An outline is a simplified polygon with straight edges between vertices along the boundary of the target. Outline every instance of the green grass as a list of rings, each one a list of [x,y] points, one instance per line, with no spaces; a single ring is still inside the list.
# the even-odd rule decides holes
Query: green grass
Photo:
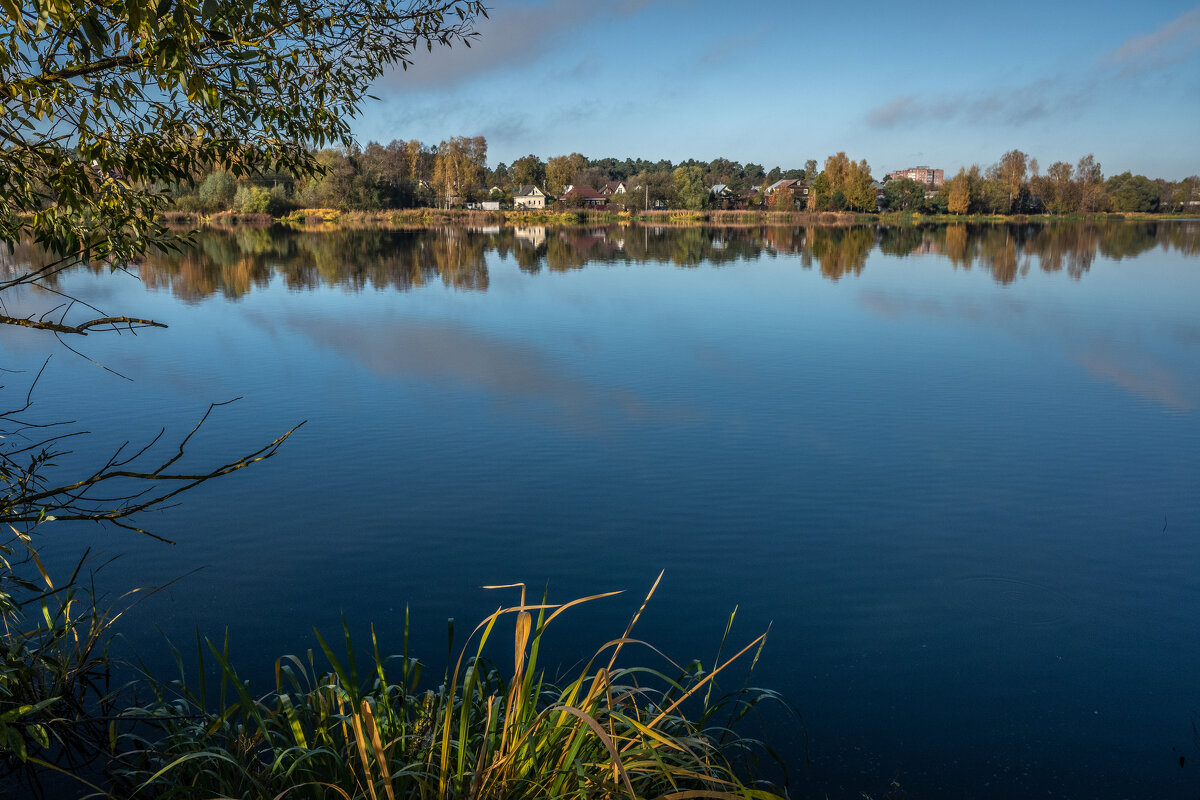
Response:
[[[715,679],[741,658],[757,661],[766,633],[746,642],[733,656],[721,657],[706,670],[697,662],[684,667],[665,659],[661,668],[623,666],[626,649],[643,645],[632,634],[654,587],[622,633],[600,649],[577,675],[553,684],[539,658],[546,629],[571,607],[609,596],[598,595],[560,604],[526,602],[524,585],[489,588],[520,589],[520,603],[499,609],[475,627],[452,667],[428,688],[422,689],[422,664],[407,653],[407,614],[403,654],[382,659],[372,628],[370,662],[360,671],[348,630],[343,631],[344,652],[340,654],[318,633],[321,656],[286,656],[276,661],[274,688],[256,697],[234,669],[227,644],[197,643],[195,679],[188,680],[178,652],[178,679],[153,685],[154,700],[127,713],[143,721],[139,731],[120,735],[115,771],[122,794],[148,798],[239,797],[443,800],[450,798],[626,798],[775,800],[780,794],[747,781],[755,743],[732,735],[729,726],[772,693],[743,691],[719,697]],[[507,652],[504,670],[485,653],[497,648]],[[512,640],[507,647],[499,629],[512,623]],[[204,678],[215,665],[216,681]]]

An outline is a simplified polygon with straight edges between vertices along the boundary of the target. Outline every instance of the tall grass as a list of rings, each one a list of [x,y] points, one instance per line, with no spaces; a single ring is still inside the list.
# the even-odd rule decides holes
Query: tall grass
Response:
[[[93,591],[80,583],[89,556],[85,552],[65,582],[52,580],[34,548],[29,534],[8,526],[13,538],[0,543],[0,786],[19,787],[32,796],[42,795],[46,776],[64,777],[73,789],[101,791],[84,776],[97,776],[108,754],[105,717],[115,707],[110,686],[109,631],[122,612],[98,606]]]
[[[526,602],[524,585],[491,588],[520,590],[519,604],[496,609],[471,632],[459,655],[435,687],[422,689],[422,664],[408,654],[407,613],[403,654],[391,660],[381,657],[373,628],[370,663],[360,672],[348,630],[343,630],[344,654],[317,635],[326,666],[319,668],[312,650],[303,658],[288,655],[276,661],[274,688],[256,697],[233,668],[227,644],[198,643],[195,681],[188,681],[178,652],[179,678],[154,687],[154,701],[129,713],[143,720],[141,732],[121,736],[116,771],[122,793],[137,797],[224,797],[448,800],[452,798],[627,798],[776,800],[776,790],[749,782],[747,758],[755,743],[731,735],[728,725],[771,694],[760,692],[715,696],[716,678],[741,657],[757,660],[767,634],[758,636],[706,671],[697,663],[684,667],[664,658],[662,669],[622,666],[626,648],[643,645],[632,634],[658,580],[622,633],[604,645],[575,677],[552,684],[540,659],[545,630],[570,608],[610,595],[595,595],[560,604]],[[512,622],[511,665],[502,669],[484,653],[504,645],[497,626]],[[204,677],[215,666],[215,679]]]

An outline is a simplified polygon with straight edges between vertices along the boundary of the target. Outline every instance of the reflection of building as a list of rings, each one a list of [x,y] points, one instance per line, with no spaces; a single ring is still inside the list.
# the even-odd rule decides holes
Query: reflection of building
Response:
[[[909,179],[933,188],[941,188],[944,183],[944,170],[932,168],[928,166],[918,166],[889,173],[888,177],[894,180]]]
[[[521,185],[513,192],[513,199],[514,207],[518,209],[524,209],[528,208],[537,209],[545,209],[547,201],[547,195],[535,185]]]
[[[526,242],[536,248],[545,243],[547,238],[547,228],[544,226],[514,226],[512,229],[514,238],[521,241]]]

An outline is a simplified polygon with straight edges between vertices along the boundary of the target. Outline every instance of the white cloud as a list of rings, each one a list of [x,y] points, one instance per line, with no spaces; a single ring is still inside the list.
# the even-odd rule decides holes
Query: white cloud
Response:
[[[1200,50],[1200,6],[1181,15],[1150,34],[1132,37],[1078,73],[1067,73],[1043,77],[1017,87],[1001,88],[975,93],[956,93],[925,99],[912,95],[897,97],[869,111],[865,117],[867,124],[876,129],[893,128],[916,122],[942,123],[957,119],[1018,125],[1042,119],[1069,117],[1096,100],[1102,92],[1111,90],[1114,82],[1168,69]]]
[[[589,40],[588,28],[615,19],[635,16],[652,4],[652,0],[621,0],[603,3],[574,0],[551,0],[543,3],[505,6],[489,10],[489,18],[477,21],[476,28],[479,34],[469,47],[442,48],[416,54],[412,65],[406,71],[390,73],[377,84],[380,89],[401,88],[424,90],[454,86],[479,75],[518,68],[541,59],[548,49],[582,44]]]

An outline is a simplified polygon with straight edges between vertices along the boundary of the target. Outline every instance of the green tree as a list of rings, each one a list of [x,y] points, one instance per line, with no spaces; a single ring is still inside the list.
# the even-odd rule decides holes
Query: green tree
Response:
[[[588,164],[587,158],[578,153],[573,153],[567,156],[559,156],[548,159],[546,166],[546,185],[548,194],[556,197],[562,194],[568,186],[574,183],[576,174],[587,168]]]
[[[885,207],[890,211],[911,211],[919,209],[924,202],[925,185],[907,178],[886,181],[883,190]]]
[[[705,185],[703,168],[696,166],[682,166],[675,169],[673,173],[673,180],[677,202],[683,207],[690,210],[700,210],[706,206],[710,196],[709,188]]]
[[[269,211],[271,203],[271,196],[269,191],[263,187],[251,186],[243,186],[238,188],[233,200],[234,209],[245,214],[264,214]]]
[[[541,188],[545,188],[547,164],[535,155],[531,154],[514,161],[509,169],[509,175],[513,186],[528,185],[533,185]]]
[[[1132,175],[1129,171],[1109,178],[1106,186],[1109,199],[1114,210],[1124,212],[1149,212],[1157,210],[1160,202],[1160,187],[1144,175]]]
[[[217,170],[208,175],[200,185],[197,192],[202,208],[207,211],[216,211],[227,210],[233,202],[236,190],[236,182],[232,175],[222,170]]]

